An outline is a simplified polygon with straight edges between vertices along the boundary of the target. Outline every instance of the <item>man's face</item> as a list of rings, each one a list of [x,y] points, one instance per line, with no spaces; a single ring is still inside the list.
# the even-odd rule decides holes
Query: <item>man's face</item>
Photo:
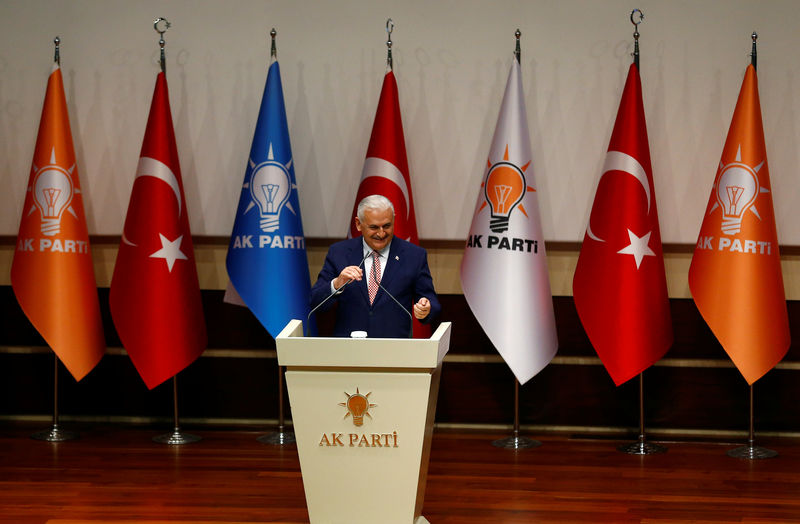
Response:
[[[380,251],[387,246],[393,236],[394,222],[393,215],[391,209],[380,211],[366,209],[364,213],[364,220],[362,223],[357,216],[355,222],[357,230],[361,232],[366,243],[370,248],[376,251]]]

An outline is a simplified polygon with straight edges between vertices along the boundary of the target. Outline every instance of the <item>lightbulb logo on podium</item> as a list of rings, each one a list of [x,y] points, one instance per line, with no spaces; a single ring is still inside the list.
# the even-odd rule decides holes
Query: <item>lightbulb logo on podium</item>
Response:
[[[509,150],[506,144],[503,160],[494,162],[489,158],[487,162],[487,172],[482,184],[484,198],[477,213],[481,213],[488,207],[490,211],[489,222],[489,228],[492,233],[503,233],[509,230],[509,221],[517,209],[528,220],[528,213],[522,202],[528,192],[536,192],[535,188],[527,185],[525,173],[531,163],[530,161],[520,167],[509,160]],[[487,234],[485,241],[482,234],[471,234],[468,239],[467,248],[484,248],[493,249],[538,253],[538,240]]]
[[[352,416],[353,424],[358,427],[363,425],[364,416],[372,418],[369,409],[377,405],[369,402],[369,397],[372,393],[368,393],[365,395],[360,393],[358,387],[356,389],[356,393],[352,394],[345,392],[347,398],[346,402],[339,403],[340,406],[346,407],[347,411],[344,417],[345,418]]]
[[[743,222],[748,215],[748,211],[759,220],[762,220],[756,205],[759,194],[771,192],[760,184],[758,173],[766,161],[762,161],[754,167],[742,162],[741,151],[740,145],[734,161],[726,164],[720,162],[719,173],[714,190],[716,201],[710,209],[708,215],[718,211],[722,213],[720,228],[723,235],[716,239],[712,236],[701,236],[698,240],[698,248],[703,249],[758,254],[771,254],[771,242],[733,238],[741,233]]]
[[[333,431],[323,433],[319,441],[319,447],[350,448],[399,448],[398,432],[396,431],[380,433],[376,432],[368,433],[363,432],[359,433],[353,432],[348,433]],[[362,394],[356,386],[356,392],[352,394],[345,392],[346,400],[337,404],[341,407],[345,407],[346,411],[342,419],[352,418],[352,423],[357,428],[364,427],[364,418],[366,417],[372,420],[371,409],[378,405],[370,402],[369,398],[372,392]]]

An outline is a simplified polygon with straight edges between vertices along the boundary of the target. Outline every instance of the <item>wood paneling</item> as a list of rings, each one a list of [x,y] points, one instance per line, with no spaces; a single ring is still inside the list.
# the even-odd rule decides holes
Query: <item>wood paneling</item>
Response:
[[[698,313],[691,299],[673,299],[671,303],[676,342],[664,361],[645,372],[646,423],[650,431],[702,431],[709,434],[747,429],[748,388]],[[238,424],[277,419],[277,366],[274,356],[274,342],[247,309],[222,303],[223,291],[205,290],[203,296],[211,349],[235,349],[237,355],[203,356],[179,375],[180,416],[189,420]],[[631,430],[638,426],[638,386],[635,379],[617,389],[602,367],[581,326],[571,297],[554,297],[560,347],[557,360],[520,389],[521,423],[526,427],[581,427],[588,431]],[[449,425],[509,425],[513,420],[513,377],[474,318],[462,295],[442,295],[442,320],[454,322],[450,354],[444,366],[436,422]],[[60,411],[64,417],[169,421],[172,414],[172,388],[170,382],[148,391],[124,351],[118,350],[105,358],[80,384],[60,369]],[[53,357],[19,308],[10,287],[0,287],[0,347],[23,348],[17,352],[0,351],[0,417],[49,416],[52,412]],[[785,369],[800,362],[800,350],[794,345],[779,369],[771,371],[755,385],[756,427],[759,432],[800,432],[800,408],[794,400],[800,395],[800,369]],[[108,346],[120,348],[108,310],[108,288],[99,289]],[[789,302],[791,325],[800,325],[800,302]],[[332,314],[319,317],[320,333],[330,333]]]

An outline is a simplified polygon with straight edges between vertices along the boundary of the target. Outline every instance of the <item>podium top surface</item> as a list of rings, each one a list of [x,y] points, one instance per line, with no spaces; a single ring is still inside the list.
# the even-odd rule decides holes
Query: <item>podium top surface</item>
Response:
[[[291,320],[276,338],[279,365],[290,367],[406,368],[434,369],[440,365],[449,348],[451,323],[443,321],[430,339],[346,338],[304,337],[302,320]]]

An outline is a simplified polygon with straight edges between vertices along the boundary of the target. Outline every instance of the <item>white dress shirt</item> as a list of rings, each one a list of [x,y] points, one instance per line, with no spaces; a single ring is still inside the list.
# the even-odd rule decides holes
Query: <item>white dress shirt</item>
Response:
[[[363,266],[363,279],[369,279],[371,274],[373,259],[372,255],[373,249],[368,246],[362,237],[362,258],[364,259]],[[378,251],[379,255],[380,270],[380,278],[382,279],[388,260],[388,255],[391,245],[391,240],[382,250]],[[335,278],[331,280],[331,294],[337,291],[334,285]]]

